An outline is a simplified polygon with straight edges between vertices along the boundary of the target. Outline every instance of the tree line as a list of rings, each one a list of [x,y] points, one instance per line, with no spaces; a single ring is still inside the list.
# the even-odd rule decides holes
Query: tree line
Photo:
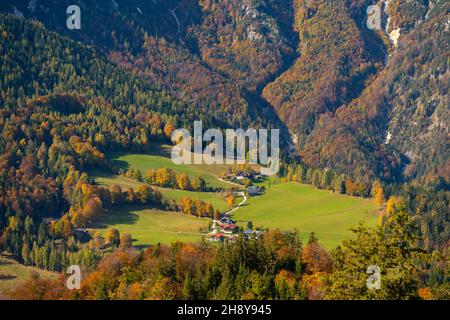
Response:
[[[331,253],[322,248],[316,236],[312,233],[307,242],[302,245],[297,232],[268,231],[257,238],[246,239],[241,237],[236,241],[217,246],[202,242],[195,244],[176,242],[169,246],[155,245],[143,251],[122,247],[103,257],[95,269],[87,273],[83,278],[81,290],[73,291],[64,288],[64,277],[51,281],[34,277],[9,293],[10,297],[18,299],[207,299],[281,299],[285,300],[330,299],[448,299],[449,286],[445,279],[446,267],[442,256],[428,254],[418,247],[416,234],[402,202],[397,202],[389,212],[389,218],[375,229],[360,225],[354,228],[354,238],[345,241]],[[370,290],[366,284],[368,276],[367,267],[376,264],[380,269],[382,285],[380,290]]]
[[[143,177],[142,172],[138,169],[131,168],[125,171],[121,169],[118,170],[119,173],[128,178],[132,178],[140,182],[146,182],[146,184],[167,188],[190,191],[200,191],[204,192],[209,191],[216,191],[212,188],[207,186],[205,179],[199,176],[191,179],[188,174],[182,172],[179,173],[170,168],[165,167],[158,169],[149,169]]]

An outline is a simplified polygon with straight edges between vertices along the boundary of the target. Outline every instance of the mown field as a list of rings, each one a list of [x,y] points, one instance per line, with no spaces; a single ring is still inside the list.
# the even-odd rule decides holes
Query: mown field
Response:
[[[58,273],[25,266],[18,263],[14,260],[0,255],[0,299],[5,298],[5,291],[12,289],[30,277],[31,273],[34,272],[38,273],[42,278],[55,278],[59,276]]]
[[[317,189],[311,186],[292,182],[281,184],[273,184],[267,188],[266,193],[262,196],[250,198],[247,203],[234,214],[234,218],[239,221],[240,225],[245,226],[247,221],[252,221],[255,227],[276,228],[283,230],[297,229],[304,241],[308,239],[309,233],[314,231],[322,244],[329,249],[336,247],[342,240],[351,235],[350,228],[362,221],[371,226],[377,223],[376,206],[373,200],[347,196]]]
[[[169,244],[176,241],[191,242],[200,241],[203,235],[202,232],[208,227],[209,219],[202,219],[191,216],[178,213],[149,209],[139,205],[125,205],[109,210],[107,214],[96,222],[96,229],[104,231],[109,227],[113,227],[117,229],[122,233],[128,233],[132,235],[133,239],[133,245],[143,247],[160,243]]]

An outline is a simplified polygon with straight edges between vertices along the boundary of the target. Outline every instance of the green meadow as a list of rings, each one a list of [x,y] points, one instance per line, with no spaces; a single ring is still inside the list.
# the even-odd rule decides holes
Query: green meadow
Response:
[[[350,228],[357,225],[361,221],[370,226],[376,225],[377,219],[377,207],[373,200],[337,194],[330,191],[320,190],[308,185],[291,182],[290,183],[266,185],[267,189],[265,195],[250,198],[246,204],[234,213],[234,218],[244,227],[248,221],[252,221],[253,225],[257,227],[285,230],[297,229],[301,236],[302,240],[306,241],[311,232],[315,232],[320,242],[328,249],[334,248],[344,239],[352,234]]]
[[[209,187],[230,188],[230,184],[221,181],[216,178],[219,176],[226,170],[227,166],[223,165],[178,165],[173,163],[170,157],[170,154],[166,146],[160,146],[157,154],[140,154],[120,153],[116,152],[107,154],[107,157],[118,167],[126,170],[132,168],[140,170],[143,176],[150,169],[170,168],[178,172],[185,172],[191,179],[195,177],[203,177]]]
[[[195,242],[200,241],[205,234],[203,233],[209,225],[209,219],[202,219],[179,213],[170,212],[151,209],[138,205],[126,205],[119,206],[110,210],[101,218],[97,220],[94,229],[104,231],[109,227],[113,227],[119,230],[120,233],[128,233],[133,236],[133,246],[144,247],[160,243],[169,244],[176,241],[191,242]]]
[[[377,217],[377,208],[373,200],[337,194],[327,190],[319,190],[314,187],[293,182],[289,183],[281,183],[279,178],[265,180],[260,185],[266,186],[266,193],[261,196],[249,198],[243,206],[233,213],[240,226],[245,227],[249,220],[256,227],[285,230],[297,230],[303,241],[307,240],[311,232],[315,232],[320,242],[330,250],[340,244],[342,240],[352,235],[350,228],[362,222],[370,226],[376,225]],[[201,239],[200,229],[206,227],[208,221],[176,213],[170,213],[134,206],[122,206],[112,210],[102,221],[103,226],[110,226],[131,234],[136,240],[135,245],[146,245],[160,243],[169,243],[176,240],[185,241],[197,241]],[[174,165],[170,159],[167,146],[160,146],[154,154],[136,154],[114,153],[106,155],[114,164],[123,169],[138,168],[144,175],[147,170],[167,167],[179,172],[186,172],[191,178],[202,176],[210,186],[227,188],[231,185],[216,178],[226,170],[226,166],[196,165]],[[227,212],[227,205],[221,193],[194,192],[160,188],[164,198],[178,200],[185,196],[210,202],[221,212]],[[89,172],[98,184],[108,186],[116,183],[124,188],[139,186],[140,182],[100,170]]]

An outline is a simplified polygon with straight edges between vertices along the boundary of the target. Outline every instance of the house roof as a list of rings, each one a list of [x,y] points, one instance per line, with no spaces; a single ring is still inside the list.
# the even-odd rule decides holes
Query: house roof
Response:
[[[256,186],[250,186],[247,188],[247,192],[250,193],[259,193],[261,190],[261,188]]]
[[[217,238],[223,237],[223,234],[221,233],[217,233],[211,236]]]

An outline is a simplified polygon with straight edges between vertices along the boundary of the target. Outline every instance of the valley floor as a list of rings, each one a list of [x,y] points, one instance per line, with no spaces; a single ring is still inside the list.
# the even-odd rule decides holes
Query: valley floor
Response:
[[[315,232],[322,245],[328,249],[335,248],[344,239],[352,235],[350,229],[362,221],[371,227],[376,224],[378,211],[375,202],[372,200],[338,194],[328,190],[319,190],[314,187],[293,182],[287,183],[281,183],[276,179],[262,183],[267,190],[262,196],[251,197],[241,206],[232,212],[233,219],[237,220],[240,227],[245,229],[249,220],[256,227],[285,230],[297,230],[302,239],[305,243],[311,232]],[[209,220],[138,206],[120,206],[110,210],[97,227],[104,230],[108,227],[115,227],[121,232],[131,233],[135,246],[146,246],[159,243],[170,243],[176,241],[195,242],[207,237],[207,233]],[[135,168],[140,170],[144,173],[151,168],[156,169],[169,166],[178,172],[184,172],[194,177],[198,175],[208,178],[208,184],[216,186],[232,186],[216,176],[225,169],[212,166],[174,166],[170,159],[161,155],[113,154],[110,159],[124,168]],[[221,193],[184,191],[164,188],[158,188],[162,193],[164,198],[178,200],[185,196],[210,202],[224,214],[227,210],[227,205]],[[142,183],[135,180],[103,171],[95,170],[90,173],[100,185],[119,184],[122,188],[135,187]],[[237,203],[243,199],[237,199]]]

